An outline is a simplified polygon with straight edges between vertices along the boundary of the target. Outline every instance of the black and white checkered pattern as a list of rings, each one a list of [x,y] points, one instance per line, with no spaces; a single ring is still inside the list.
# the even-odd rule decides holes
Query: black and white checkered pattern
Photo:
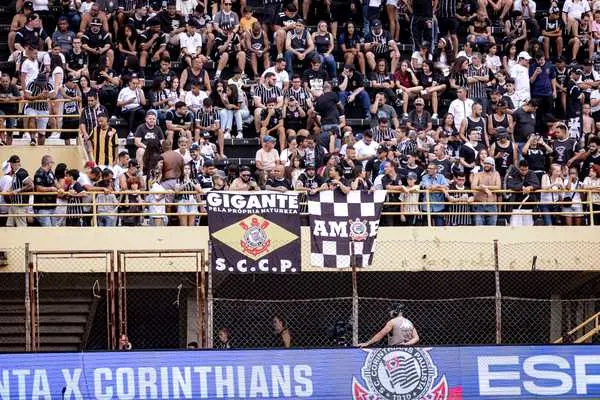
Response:
[[[339,190],[323,191],[309,197],[308,204],[311,232],[311,265],[316,267],[337,268],[346,268],[351,267],[353,262],[357,267],[368,267],[372,263],[378,224],[386,194],[385,190],[377,190],[373,192],[363,191],[350,191],[346,196]],[[353,241],[349,226],[356,221],[363,222],[369,235],[366,239]],[[332,229],[335,225],[339,230]]]

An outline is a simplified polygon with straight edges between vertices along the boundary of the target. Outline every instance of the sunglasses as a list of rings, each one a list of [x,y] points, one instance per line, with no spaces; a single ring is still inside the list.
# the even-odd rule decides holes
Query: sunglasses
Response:
[[[231,3],[224,3],[225,6],[230,6],[233,4]]]

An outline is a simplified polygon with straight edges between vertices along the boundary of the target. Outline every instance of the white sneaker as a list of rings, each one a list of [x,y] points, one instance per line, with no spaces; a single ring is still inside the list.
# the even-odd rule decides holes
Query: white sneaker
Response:
[[[243,139],[244,137],[243,138],[243,134],[242,132],[238,132],[236,136],[237,139]]]
[[[438,118],[438,114],[436,113],[435,113],[430,117],[433,119],[437,119]]]
[[[225,132],[224,135],[224,139],[231,139],[231,134],[229,132]]]

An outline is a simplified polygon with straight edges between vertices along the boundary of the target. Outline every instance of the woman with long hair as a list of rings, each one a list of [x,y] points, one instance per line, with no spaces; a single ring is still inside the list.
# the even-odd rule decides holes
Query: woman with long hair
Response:
[[[137,31],[133,25],[127,24],[121,29],[119,33],[117,47],[119,54],[117,63],[117,67],[119,70],[122,69],[125,60],[127,56],[132,56],[137,57],[138,55]]]
[[[447,146],[452,149],[451,152],[454,157],[458,157],[459,151],[462,143],[459,137],[459,133],[455,126],[454,121],[454,116],[452,113],[448,113],[443,117],[442,124],[437,128],[438,138],[447,138]]]
[[[600,165],[596,164],[593,164],[590,169],[589,176],[585,177],[583,184],[583,189],[590,189],[595,190],[591,193],[591,197],[593,212],[593,221],[596,226],[600,225]]]
[[[191,175],[191,165],[185,164],[181,176],[177,182],[176,189],[179,192],[197,192],[195,193],[190,193],[178,194],[175,199],[178,204],[177,207],[177,212],[180,226],[194,226],[198,208],[199,195],[202,191],[199,184]]]
[[[66,173],[68,169],[66,164],[62,163],[58,163],[55,168],[54,173],[56,180],[56,185],[58,189],[62,189],[64,193],[59,193],[57,196],[57,206],[54,213],[60,216],[54,217],[55,219],[56,226],[66,226],[66,218],[68,199],[66,193],[68,191],[70,184],[70,180],[67,179]]]
[[[184,101],[185,95],[185,91],[181,89],[179,77],[175,76],[171,81],[170,85],[167,85],[166,89],[168,101],[169,109],[174,109],[174,106],[177,101]]]
[[[436,69],[446,77],[450,74],[450,67],[454,60],[454,51],[451,43],[447,39],[442,37],[438,41],[437,45],[434,50],[433,55],[433,63],[435,69]]]
[[[88,100],[89,94],[92,89],[90,80],[87,76],[83,75],[79,78],[78,84],[80,89],[81,96],[81,100],[82,108],[83,108],[88,106]]]
[[[236,122],[236,138],[243,138],[243,132],[242,134],[243,126],[240,104],[240,98],[238,88],[236,84],[231,84],[226,87],[224,91],[216,92],[220,94],[220,97],[223,107],[218,111],[221,119],[220,123],[225,135],[231,136],[234,118]]]
[[[326,21],[319,21],[317,27],[317,31],[312,34],[313,43],[314,43],[317,54],[321,60],[321,63],[325,65],[327,71],[330,77],[337,77],[337,69],[336,62],[332,53],[335,47],[335,41],[333,36],[328,29],[328,25]]]
[[[541,185],[542,191],[540,195],[540,211],[543,213],[542,218],[545,225],[549,226],[554,224],[559,221],[560,217],[549,214],[559,212],[561,207],[557,204],[561,199],[562,195],[559,191],[564,188],[564,182],[562,174],[562,167],[558,164],[551,164],[549,171],[542,176]]]
[[[423,88],[419,86],[417,77],[413,71],[409,68],[409,61],[405,60],[401,60],[399,68],[395,72],[393,76],[394,77],[395,87],[401,91],[403,99],[403,113],[406,118],[408,115],[408,105],[410,98],[416,97]]]
[[[449,78],[449,88],[455,91],[461,87],[467,87],[467,72],[469,65],[468,57],[460,56],[455,61],[450,71]]]
[[[344,64],[355,65],[357,62],[359,70],[363,76],[366,74],[366,63],[364,55],[360,48],[363,38],[353,22],[349,21],[345,25],[343,32],[342,31],[338,38],[338,45],[343,54],[344,60]]]
[[[295,187],[299,177],[305,170],[304,165],[304,159],[298,154],[293,154],[290,158],[290,165],[286,167],[285,172],[286,178],[291,181],[293,187]]]
[[[505,52],[502,58],[502,62],[503,68],[509,76],[511,71],[512,67],[518,63],[517,55],[518,53],[516,44],[510,44],[505,47]]]
[[[562,212],[570,214],[564,214],[563,217],[565,224],[569,226],[574,225],[582,225],[583,219],[583,210],[581,194],[578,190],[583,186],[579,179],[579,173],[576,167],[567,168],[567,175],[564,179],[564,189],[568,191],[562,194],[561,200],[565,203],[570,203],[562,205]]]
[[[158,118],[160,125],[163,125],[165,120],[166,114],[169,108],[169,94],[166,88],[167,84],[165,80],[161,77],[155,77],[153,80],[151,89],[150,89],[148,101],[153,109],[155,109],[158,113]]]

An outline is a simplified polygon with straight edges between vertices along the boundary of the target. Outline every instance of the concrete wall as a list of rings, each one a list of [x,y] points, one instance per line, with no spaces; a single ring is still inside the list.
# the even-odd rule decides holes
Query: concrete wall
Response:
[[[82,146],[0,146],[0,164],[5,161],[11,156],[15,154],[21,158],[21,165],[33,176],[36,170],[40,167],[41,159],[44,155],[52,155],[56,163],[66,163],[69,168],[75,168],[79,170],[83,169],[86,160],[86,156]]]
[[[381,228],[377,241],[377,248],[372,271],[446,271],[451,270],[474,271],[494,270],[493,240],[499,240],[499,264],[502,271],[549,270],[553,271],[566,270],[599,271],[596,254],[600,254],[600,227],[476,227],[404,228]],[[0,272],[20,272],[24,270],[24,244],[29,242],[31,250],[59,250],[68,253],[80,250],[136,250],[207,249],[208,232],[206,227],[145,227],[127,228],[0,228],[0,249],[8,252],[9,266],[1,268]],[[86,259],[52,258],[40,263],[41,269],[51,272],[104,272],[106,267],[106,260],[102,257]],[[153,262],[146,260],[138,265],[145,271],[196,271],[195,256],[180,254],[181,257],[163,257]],[[310,249],[309,230],[305,226],[302,236],[303,271],[323,271],[308,266]],[[128,269],[136,270],[135,260],[128,262]]]

